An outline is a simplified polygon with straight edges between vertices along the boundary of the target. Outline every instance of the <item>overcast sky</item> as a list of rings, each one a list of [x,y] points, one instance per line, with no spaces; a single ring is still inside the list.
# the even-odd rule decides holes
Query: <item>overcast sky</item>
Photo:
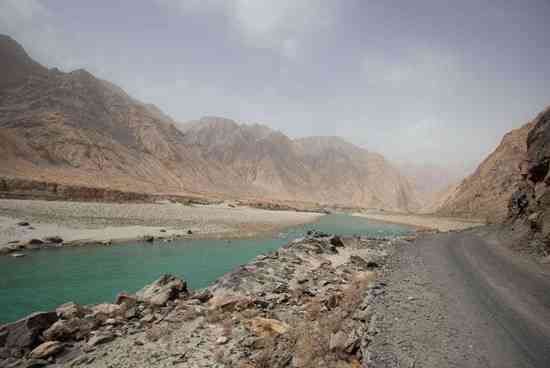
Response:
[[[148,1],[0,0],[0,32],[12,36],[24,46],[32,57],[49,67],[57,66],[66,71],[82,68],[119,85],[136,98],[153,103],[177,120],[184,121],[207,115],[218,115],[249,123],[263,123],[294,137],[313,135],[337,135],[398,161],[434,162],[444,164],[477,163],[496,146],[505,132],[526,122],[550,103],[550,0],[449,0],[345,0],[154,0]]]

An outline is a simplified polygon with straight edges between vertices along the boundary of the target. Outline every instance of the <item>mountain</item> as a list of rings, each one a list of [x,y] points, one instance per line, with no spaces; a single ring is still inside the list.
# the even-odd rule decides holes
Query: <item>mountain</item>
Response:
[[[406,179],[411,183],[417,199],[421,206],[420,212],[430,213],[440,206],[440,202],[447,194],[454,187],[466,176],[467,171],[463,168],[455,166],[451,167],[445,167],[431,163],[399,162],[396,166]]]
[[[509,219],[518,227],[526,227],[529,239],[537,251],[546,255],[550,254],[550,107],[539,114],[533,122],[533,126],[527,138],[527,166],[518,188],[511,198],[509,205]]]
[[[466,178],[457,186],[448,190],[444,197],[439,200],[440,204],[436,209],[437,213],[444,215],[483,218],[491,222],[501,222],[507,217],[509,200],[511,196],[518,188],[522,180],[522,175],[527,157],[527,136],[535,124],[531,122],[506,134],[498,146],[478,167],[475,172]]]
[[[322,137],[293,140],[281,133],[260,125],[244,125],[225,118],[209,117],[183,124],[174,121],[155,106],[138,101],[113,84],[95,77],[84,69],[67,73],[54,69],[48,69],[33,61],[19,44],[7,36],[0,36],[0,139],[4,144],[0,146],[0,175],[73,185],[81,185],[138,192],[195,193],[236,197],[265,198],[321,202],[327,204],[406,210],[417,208],[412,189],[406,179],[381,156],[334,137]]]

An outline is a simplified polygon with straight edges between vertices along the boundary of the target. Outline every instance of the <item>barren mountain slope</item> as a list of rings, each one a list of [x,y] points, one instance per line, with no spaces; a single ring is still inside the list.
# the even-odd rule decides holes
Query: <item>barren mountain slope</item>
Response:
[[[550,252],[550,106],[538,115],[534,122],[534,126],[528,136],[527,143],[527,158],[528,166],[517,191],[513,195],[509,204],[509,216],[519,230],[526,229],[526,237],[529,241],[529,246],[539,253],[548,256]]]
[[[311,138],[294,141],[283,134],[260,125],[240,125],[228,119],[210,117],[186,124],[175,123],[154,105],[141,103],[126,94],[122,89],[83,70],[65,73],[55,69],[49,70],[34,62],[16,42],[7,36],[0,36],[0,81],[0,112],[0,175],[69,184],[75,184],[145,192],[184,193],[193,192],[241,197],[258,197],[405,210],[417,208],[409,184],[383,157],[354,146],[338,138]]]
[[[522,168],[525,164],[527,151],[527,137],[534,124],[531,122],[506,134],[495,151],[486,158],[479,166],[474,173],[462,181],[462,183],[448,193],[445,199],[441,201],[441,205],[436,211],[441,214],[459,216],[470,216],[486,219],[491,222],[503,221],[507,215],[507,208],[510,197],[517,189],[522,179]]]

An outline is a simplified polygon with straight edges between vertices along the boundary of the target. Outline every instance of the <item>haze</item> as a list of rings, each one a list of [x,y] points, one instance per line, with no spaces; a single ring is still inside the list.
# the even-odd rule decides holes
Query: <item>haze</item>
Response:
[[[3,0],[0,4],[0,31],[19,40],[33,58],[50,67],[60,65],[65,71],[83,67],[98,76],[116,83],[139,100],[155,104],[178,121],[192,120],[204,115],[218,115],[244,122],[258,122],[279,130],[293,137],[316,135],[338,135],[396,161],[430,162],[452,166],[472,166],[492,151],[504,133],[534,118],[533,114],[547,105],[550,97],[550,48],[547,43],[550,32],[550,4],[547,0],[469,1],[336,1],[294,0],[220,1],[212,0],[88,2],[21,0]]]

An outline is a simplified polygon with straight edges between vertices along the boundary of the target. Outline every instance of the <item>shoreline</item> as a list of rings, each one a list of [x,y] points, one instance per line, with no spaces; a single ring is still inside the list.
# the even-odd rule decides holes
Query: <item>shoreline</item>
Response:
[[[269,236],[293,227],[316,222],[325,214],[321,213],[286,211],[275,211],[244,207],[231,207],[222,205],[196,206],[186,206],[179,204],[120,204],[69,202],[54,202],[35,200],[0,200],[0,255],[35,249],[95,245],[122,244],[143,241],[156,241],[167,242],[181,240],[214,239],[246,239],[261,236]]]
[[[224,352],[227,366],[257,365],[264,359],[277,359],[280,351],[309,359],[318,359],[316,352],[302,349],[291,342],[293,338],[305,339],[306,344],[314,346],[315,342],[303,333],[312,328],[323,338],[319,343],[333,346],[336,340],[333,329],[337,327],[354,346],[364,347],[364,339],[371,338],[368,329],[372,314],[366,312],[383,287],[376,279],[396,243],[408,243],[398,237],[375,240],[366,238],[332,236],[315,233],[302,239],[290,242],[276,251],[257,256],[254,260],[227,273],[204,289],[188,290],[185,280],[167,274],[135,294],[120,293],[115,302],[92,305],[63,304],[54,311],[34,313],[17,321],[0,326],[0,332],[8,338],[3,343],[13,353],[4,363],[30,363],[37,359],[49,359],[49,363],[76,365],[85,364],[91,367],[103,367],[109,365],[166,367],[164,361],[171,366],[188,362],[200,362],[199,366],[211,366],[220,360],[220,351]],[[337,351],[333,347],[322,352],[326,359],[341,361],[367,362],[369,353],[363,348],[346,353],[348,342],[340,340]],[[25,328],[31,334],[42,338],[28,341],[10,339],[11,334],[19,334]],[[336,323],[327,325],[327,316]],[[151,350],[156,352],[151,361]]]
[[[384,213],[353,213],[352,216],[361,217],[374,221],[414,227],[421,231],[436,231],[443,232],[464,230],[485,225],[484,221],[478,220],[468,220],[460,218],[455,218],[435,216],[420,214],[406,214]]]

